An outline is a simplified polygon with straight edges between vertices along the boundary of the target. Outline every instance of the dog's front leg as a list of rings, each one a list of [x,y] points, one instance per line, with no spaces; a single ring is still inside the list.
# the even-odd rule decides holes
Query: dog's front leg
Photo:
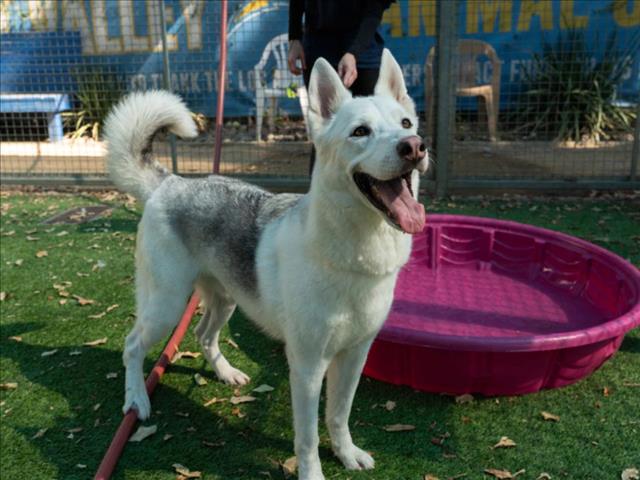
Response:
[[[326,422],[330,434],[333,451],[347,469],[354,470],[370,469],[374,468],[374,460],[367,452],[354,445],[349,430],[348,421],[353,401],[360,377],[372,340],[368,340],[356,346],[337,354],[330,364],[327,375],[327,395]]]
[[[308,351],[303,354],[288,351],[287,355],[289,360],[291,389],[295,436],[294,446],[298,464],[298,480],[325,480],[322,472],[318,449],[319,442],[318,429],[318,419],[319,399],[322,387],[323,378],[329,362],[324,360],[320,354],[314,355]]]

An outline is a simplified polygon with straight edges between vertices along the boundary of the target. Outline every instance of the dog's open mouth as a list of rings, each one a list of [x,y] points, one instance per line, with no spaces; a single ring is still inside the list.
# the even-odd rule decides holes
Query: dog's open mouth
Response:
[[[413,196],[411,180],[411,171],[387,181],[377,179],[363,172],[357,172],[352,175],[356,185],[373,206],[387,216],[391,223],[406,233],[413,234],[422,231],[426,222],[424,206],[416,201]]]

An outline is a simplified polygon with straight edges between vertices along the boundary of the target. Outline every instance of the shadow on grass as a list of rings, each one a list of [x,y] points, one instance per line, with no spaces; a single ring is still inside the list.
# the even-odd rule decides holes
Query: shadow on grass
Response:
[[[145,424],[158,424],[158,433],[140,443],[128,443],[113,478],[157,478],[173,475],[172,463],[179,463],[222,479],[283,478],[277,463],[293,455],[293,435],[287,365],[281,345],[258,333],[253,325],[241,315],[236,314],[230,324],[244,354],[259,365],[259,373],[252,380],[251,389],[265,382],[276,389],[268,395],[261,394],[256,402],[240,405],[245,418],[234,416],[229,402],[206,407],[197,399],[198,395],[225,397],[232,395],[232,388],[214,384],[215,392],[194,391],[193,375],[198,372],[212,378],[212,371],[201,358],[186,364],[171,365],[154,395],[152,418]],[[6,440],[15,444],[26,443],[39,450],[40,456],[57,469],[59,478],[84,478],[95,471],[122,417],[123,375],[119,345],[108,345],[113,348],[41,345],[5,341],[7,337],[35,330],[42,325],[33,323],[4,325],[2,356],[11,360],[31,384],[15,391],[22,399],[16,397],[11,403],[29,402],[34,395],[55,399],[46,415],[28,416],[29,406],[25,403],[26,421],[23,413],[2,421],[13,433]],[[355,402],[351,422],[355,442],[374,453],[379,464],[402,464],[416,455],[438,462],[443,452],[428,441],[447,421],[447,401],[435,396],[384,384],[363,377]],[[321,424],[321,456],[326,472],[332,476],[348,475],[331,453],[325,427]],[[414,433],[393,434],[382,431],[385,424],[410,423],[416,411],[430,412]],[[403,405],[402,412],[387,412],[381,407],[389,399]],[[33,438],[42,427],[49,427],[44,436]],[[150,371],[154,360],[147,359],[144,371]],[[118,379],[107,379],[109,372],[118,372]],[[203,441],[225,445],[212,448],[205,445]],[[43,352],[58,350],[54,355],[42,357]],[[162,440],[167,433],[174,436],[168,441]],[[77,464],[87,465],[86,470],[79,470]]]
[[[624,352],[640,354],[640,336],[634,336],[626,335],[618,351]]]

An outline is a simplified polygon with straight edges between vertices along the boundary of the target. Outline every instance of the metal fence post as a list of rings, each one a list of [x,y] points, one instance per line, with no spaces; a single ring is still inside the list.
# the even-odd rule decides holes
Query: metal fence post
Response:
[[[226,71],[227,45],[227,17],[228,11],[227,4],[227,0],[222,0],[221,9],[220,34],[220,57],[218,69],[219,80],[218,85],[218,92],[216,110],[215,134],[213,174],[219,174],[221,157],[222,137],[222,133],[224,118],[224,103],[225,93]]]
[[[632,182],[636,180],[638,169],[638,164],[640,160],[640,102],[636,109],[636,117],[635,124],[633,145],[632,150],[631,162],[630,175],[630,181]]]
[[[165,12],[166,7],[164,0],[160,0],[160,20],[162,29],[161,30],[162,35],[161,39],[162,43],[163,63],[163,88],[168,91],[172,90],[171,86],[170,65],[167,36]],[[172,171],[174,174],[178,174],[176,137],[173,133],[169,133],[169,138],[171,155]]]
[[[455,105],[451,104],[455,78],[453,74],[454,64],[453,56],[456,49],[456,28],[457,0],[449,0],[437,2],[437,30],[436,53],[436,73],[435,118],[434,122],[435,128],[435,149],[437,157],[436,174],[436,194],[440,199],[446,195],[448,179],[448,168],[451,157],[453,137],[453,121],[455,117]]]

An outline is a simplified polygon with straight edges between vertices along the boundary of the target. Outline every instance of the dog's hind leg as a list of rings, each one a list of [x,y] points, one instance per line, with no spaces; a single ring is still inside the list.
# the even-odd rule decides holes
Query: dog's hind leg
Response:
[[[166,248],[156,242],[154,246],[159,250],[149,250],[145,248],[138,248],[136,277],[137,317],[134,327],[126,338],[123,359],[126,370],[125,379],[125,400],[123,412],[133,409],[137,410],[138,417],[143,420],[149,417],[151,411],[150,402],[144,382],[143,365],[145,356],[151,347],[165,337],[178,322],[192,288],[197,272],[194,262],[187,254],[181,255],[181,246],[173,244],[169,245],[173,250],[171,255],[166,255]],[[162,258],[163,262],[154,262],[146,256],[151,255],[156,259]],[[173,261],[170,265],[167,261],[168,257]],[[139,234],[139,246],[142,240]]]
[[[232,298],[218,282],[211,278],[200,278],[197,286],[206,306],[206,310],[201,320],[195,329],[195,333],[207,359],[219,379],[223,382],[230,385],[245,385],[251,380],[246,374],[232,366],[223,355],[219,347],[219,340],[220,332],[235,310],[236,304]]]
[[[327,389],[326,422],[330,434],[333,451],[347,469],[351,470],[374,469],[374,460],[367,452],[354,445],[349,429],[348,422],[353,400],[364,364],[372,341],[366,341],[358,345],[337,354],[332,361],[327,372]]]

